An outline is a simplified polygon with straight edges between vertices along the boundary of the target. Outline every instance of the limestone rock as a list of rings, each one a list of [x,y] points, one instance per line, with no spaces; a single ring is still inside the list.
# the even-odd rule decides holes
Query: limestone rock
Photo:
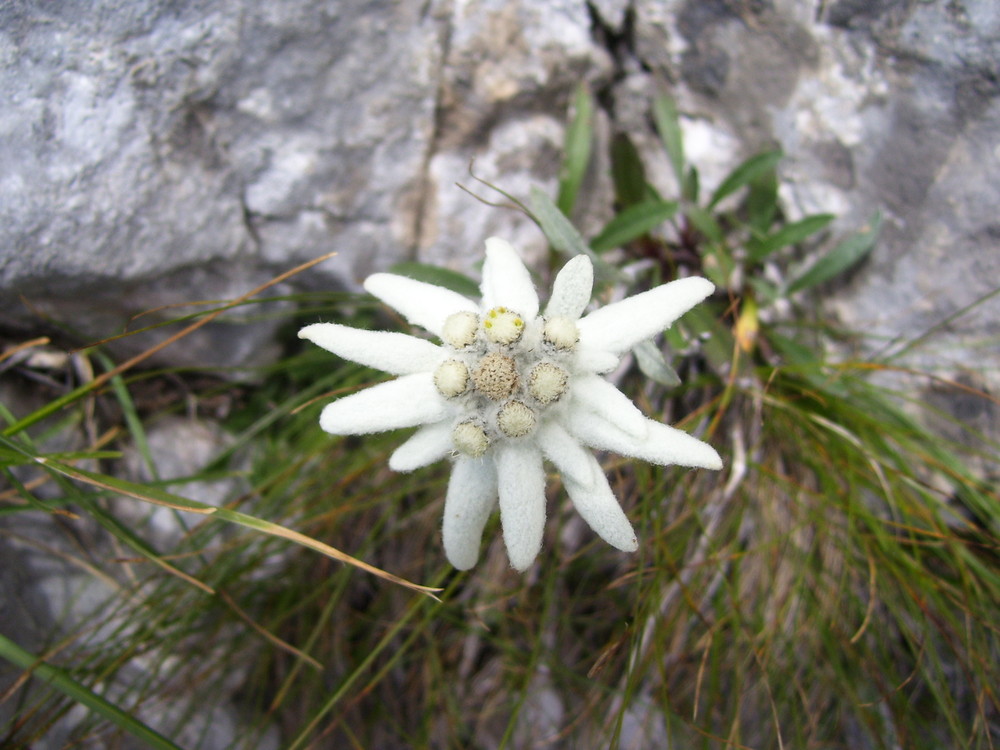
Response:
[[[6,3],[0,9],[0,324],[40,329],[39,318],[19,298],[96,339],[117,332],[133,313],[164,304],[230,297],[306,259],[334,249],[341,255],[295,283],[315,287],[354,283],[399,259],[420,258],[472,272],[483,238],[496,232],[539,254],[545,242],[523,216],[482,205],[454,186],[457,181],[487,198],[497,198],[471,178],[468,169],[514,193],[555,186],[566,110],[575,86],[583,80],[600,96],[598,159],[615,131],[628,130],[648,158],[651,178],[669,195],[673,180],[648,122],[648,100],[657,85],[666,85],[680,102],[689,152],[710,187],[742,157],[769,145],[784,149],[781,196],[791,219],[816,210],[840,214],[839,232],[859,226],[880,206],[887,217],[881,244],[834,306],[849,323],[882,335],[912,337],[998,284],[995,222],[1000,38],[1000,11],[992,0],[941,3],[839,0],[821,5],[800,0],[733,3],[722,0],[615,0],[382,2],[293,0],[271,7],[239,0],[163,2],[159,0],[100,0],[89,5]],[[173,350],[180,361],[214,364],[267,359],[270,328],[264,325],[236,337],[215,328]],[[963,339],[980,337],[998,314],[995,301],[958,323]],[[604,212],[601,184],[587,206],[590,220]],[[956,338],[954,359],[977,358]]]
[[[35,327],[39,321],[18,301],[19,294],[58,319],[72,319],[85,336],[104,337],[108,320],[150,308],[149,294],[165,276],[177,281],[173,303],[226,296],[237,279],[245,291],[276,272],[336,248],[341,251],[327,271],[349,281],[406,254],[413,233],[412,193],[419,186],[432,131],[441,52],[439,19],[419,3],[317,2],[302,0],[272,6],[228,0],[215,3],[105,0],[87,5],[12,3],[0,7],[1,90],[0,205],[0,321]]]

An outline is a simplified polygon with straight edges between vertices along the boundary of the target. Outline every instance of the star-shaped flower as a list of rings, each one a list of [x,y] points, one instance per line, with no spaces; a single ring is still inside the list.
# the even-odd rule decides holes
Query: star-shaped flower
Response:
[[[361,330],[332,323],[308,325],[298,335],[342,357],[401,377],[327,404],[320,417],[321,428],[334,435],[361,434],[418,426],[418,430],[392,454],[388,465],[396,471],[410,471],[450,456],[455,460],[445,500],[442,541],[449,561],[458,569],[471,569],[478,557],[483,529],[498,501],[510,565],[523,572],[540,551],[546,514],[544,458],[555,466],[577,511],[597,534],[618,550],[636,551],[637,539],[596,458],[586,448],[606,450],[660,464],[720,469],[723,463],[713,448],[684,432],[646,418],[624,394],[599,375],[614,370],[624,352],[661,331],[713,291],[713,284],[702,278],[680,279],[583,315],[592,293],[593,267],[587,256],[575,256],[558,274],[544,314],[539,316],[539,299],[526,268],[509,242],[487,239],[481,305],[451,290],[401,276],[379,272],[365,281],[366,290],[442,341],[441,345],[400,333]]]

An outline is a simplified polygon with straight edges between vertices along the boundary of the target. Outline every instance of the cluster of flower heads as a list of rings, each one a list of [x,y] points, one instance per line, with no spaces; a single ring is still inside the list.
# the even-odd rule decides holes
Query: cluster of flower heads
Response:
[[[446,555],[455,568],[470,569],[478,558],[483,528],[497,503],[511,566],[522,571],[531,565],[541,547],[546,512],[544,458],[554,464],[577,511],[606,542],[626,552],[637,549],[637,539],[598,462],[586,448],[611,451],[656,463],[719,469],[722,461],[711,447],[684,432],[646,418],[627,397],[601,376],[616,368],[623,353],[656,334],[714,291],[711,283],[701,277],[678,280],[583,315],[592,293],[593,267],[587,256],[575,256],[558,274],[544,314],[539,315],[539,299],[528,272],[512,246],[499,238],[487,239],[481,305],[450,290],[397,275],[376,273],[365,281],[366,290],[442,341],[440,345],[406,334],[361,330],[330,323],[307,325],[299,335],[342,357],[401,377],[326,405],[320,417],[321,428],[333,434],[361,434],[418,426],[418,430],[391,455],[390,468],[408,472],[452,455],[454,466],[445,501],[443,538]]]

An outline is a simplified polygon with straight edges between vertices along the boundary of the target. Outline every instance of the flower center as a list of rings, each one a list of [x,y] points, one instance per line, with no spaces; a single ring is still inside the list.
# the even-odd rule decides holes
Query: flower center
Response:
[[[548,404],[558,399],[566,391],[568,380],[568,373],[560,367],[552,363],[542,361],[531,369],[528,381],[528,389],[531,395],[541,404]]]
[[[452,442],[457,451],[470,457],[481,457],[497,442],[527,438],[533,434],[546,411],[559,401],[569,388],[571,365],[579,334],[574,320],[562,317],[526,321],[516,312],[505,307],[493,307],[481,317],[469,312],[456,313],[447,318],[442,329],[442,340],[452,354],[434,371],[434,384],[441,395],[455,403],[458,414],[452,434]]]
[[[480,362],[473,374],[473,381],[477,390],[494,401],[500,401],[512,395],[519,384],[516,361],[512,358],[498,353],[492,353],[485,356]]]
[[[495,307],[488,312],[483,323],[484,336],[493,343],[508,345],[512,344],[522,337],[524,326],[524,322],[517,314],[504,307]]]
[[[448,398],[452,398],[465,392],[468,388],[469,374],[467,366],[461,361],[454,359],[448,359],[441,363],[435,371],[434,376],[434,383],[440,393]]]
[[[474,343],[479,325],[478,316],[470,312],[461,312],[452,315],[447,318],[443,326],[442,337],[445,342],[455,349],[463,349]]]

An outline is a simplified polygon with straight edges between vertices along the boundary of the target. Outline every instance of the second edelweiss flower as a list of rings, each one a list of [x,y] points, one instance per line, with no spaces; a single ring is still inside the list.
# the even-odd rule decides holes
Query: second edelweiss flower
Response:
[[[577,511],[606,542],[626,552],[638,549],[635,534],[595,457],[584,448],[607,450],[655,463],[721,469],[721,459],[710,446],[681,431],[646,418],[620,391],[599,375],[615,369],[623,353],[658,333],[713,291],[713,285],[702,277],[677,280],[582,316],[591,296],[594,269],[586,256],[573,257],[558,274],[543,316],[529,273],[510,244],[498,238],[487,239],[481,305],[447,289],[392,274],[377,273],[366,280],[365,289],[441,340],[441,346],[406,334],[366,331],[328,323],[309,325],[298,334],[340,356],[401,377],[341,399],[323,408],[320,427],[333,434],[362,434],[415,426],[420,428],[391,455],[390,468],[407,472],[449,456],[456,456],[445,502],[443,538],[447,558],[458,569],[472,568],[478,557],[483,528],[497,503],[511,566],[525,571],[540,551],[546,512],[544,458],[555,466]]]

